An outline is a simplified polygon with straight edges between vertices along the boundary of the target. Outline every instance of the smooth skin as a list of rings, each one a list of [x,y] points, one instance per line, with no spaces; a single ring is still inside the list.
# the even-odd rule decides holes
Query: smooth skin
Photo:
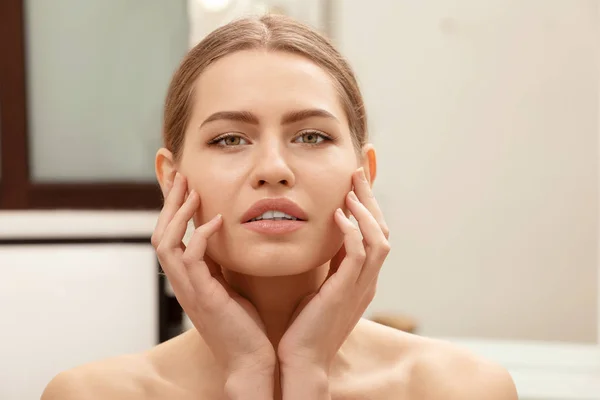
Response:
[[[151,241],[181,305],[194,324],[194,328],[141,354],[133,354],[91,363],[59,374],[47,386],[42,399],[353,399],[468,399],[517,400],[515,386],[505,369],[444,342],[405,333],[360,318],[375,295],[378,275],[390,249],[387,225],[371,189],[376,176],[375,150],[369,143],[356,152],[339,96],[331,77],[313,62],[293,54],[259,50],[243,50],[221,58],[205,70],[195,84],[196,99],[180,159],[163,148],[157,154],[157,176],[166,199]],[[308,216],[304,228],[272,238],[245,229],[239,218],[254,201],[271,197],[287,197],[301,206]],[[186,248],[182,242],[190,218],[197,227]],[[353,215],[358,227],[348,219]]]

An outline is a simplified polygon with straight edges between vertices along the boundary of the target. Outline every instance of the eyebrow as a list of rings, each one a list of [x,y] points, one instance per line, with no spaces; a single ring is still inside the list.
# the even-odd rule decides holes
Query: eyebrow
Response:
[[[255,125],[259,125],[259,120],[257,116],[248,111],[220,111],[212,114],[204,120],[200,126],[200,128],[211,122],[221,120],[235,121]],[[327,111],[322,109],[305,109],[288,112],[282,116],[281,124],[285,125],[301,121],[310,118],[317,117],[331,119],[340,122],[334,115]]]

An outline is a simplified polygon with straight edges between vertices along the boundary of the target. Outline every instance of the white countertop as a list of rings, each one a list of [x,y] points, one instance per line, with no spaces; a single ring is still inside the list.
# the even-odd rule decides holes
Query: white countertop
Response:
[[[61,210],[29,211],[0,211],[0,239],[62,238],[81,237],[103,238],[108,237],[134,237],[151,236],[159,213],[155,211],[95,211]]]
[[[575,400],[600,400],[600,346],[595,344],[583,344],[560,342],[496,340],[453,338],[443,338],[497,363],[508,369],[518,389],[519,399],[524,400],[530,399]]]

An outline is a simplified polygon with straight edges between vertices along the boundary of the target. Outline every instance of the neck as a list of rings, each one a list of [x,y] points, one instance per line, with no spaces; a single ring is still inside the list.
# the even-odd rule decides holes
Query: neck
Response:
[[[278,345],[288,326],[291,318],[300,302],[307,296],[317,292],[324,281],[329,271],[329,262],[299,275],[271,277],[259,277],[242,274],[223,268],[223,274],[225,279],[235,291],[249,300],[255,307],[265,326],[267,335],[276,352]],[[279,366],[277,362],[274,373],[274,400],[282,399],[281,386],[281,379]],[[337,368],[348,368],[348,362],[344,356],[337,359]]]
[[[298,275],[288,276],[261,277],[246,275],[223,269],[223,275],[232,288],[250,301],[255,307],[265,325],[267,334],[275,350],[287,328],[291,317],[299,303],[307,296],[318,291],[328,272],[329,264],[327,263],[319,267]]]

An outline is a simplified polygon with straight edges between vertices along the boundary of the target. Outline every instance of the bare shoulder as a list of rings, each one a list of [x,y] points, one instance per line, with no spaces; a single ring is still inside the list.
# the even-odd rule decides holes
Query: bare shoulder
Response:
[[[388,388],[395,393],[404,393],[410,399],[436,400],[440,399],[449,400],[473,400],[485,398],[491,400],[517,400],[517,392],[511,376],[506,369],[467,350],[445,341],[410,334],[369,321],[363,320],[361,329],[363,337],[368,335],[372,354],[387,361],[382,365],[387,365],[386,375],[390,377],[391,383]],[[390,365],[390,357],[393,361]]]
[[[176,388],[161,377],[145,354],[134,354],[115,357],[83,365],[60,373],[52,379],[46,387],[40,400],[72,400],[129,399],[147,399],[162,398],[165,393],[173,393]]]
[[[439,340],[425,339],[420,350],[416,352],[411,371],[412,378],[411,391],[416,398],[431,399],[458,399],[465,400],[485,398],[491,400],[518,400],[516,388],[510,375],[506,369],[497,364],[450,343]]]
[[[196,331],[192,329],[154,347],[143,353],[119,356],[83,365],[61,373],[52,379],[45,389],[41,400],[100,400],[108,399],[115,400],[126,399],[130,400],[145,399],[188,399],[200,397],[211,398],[218,398],[220,385],[218,372],[214,368],[208,352]]]

